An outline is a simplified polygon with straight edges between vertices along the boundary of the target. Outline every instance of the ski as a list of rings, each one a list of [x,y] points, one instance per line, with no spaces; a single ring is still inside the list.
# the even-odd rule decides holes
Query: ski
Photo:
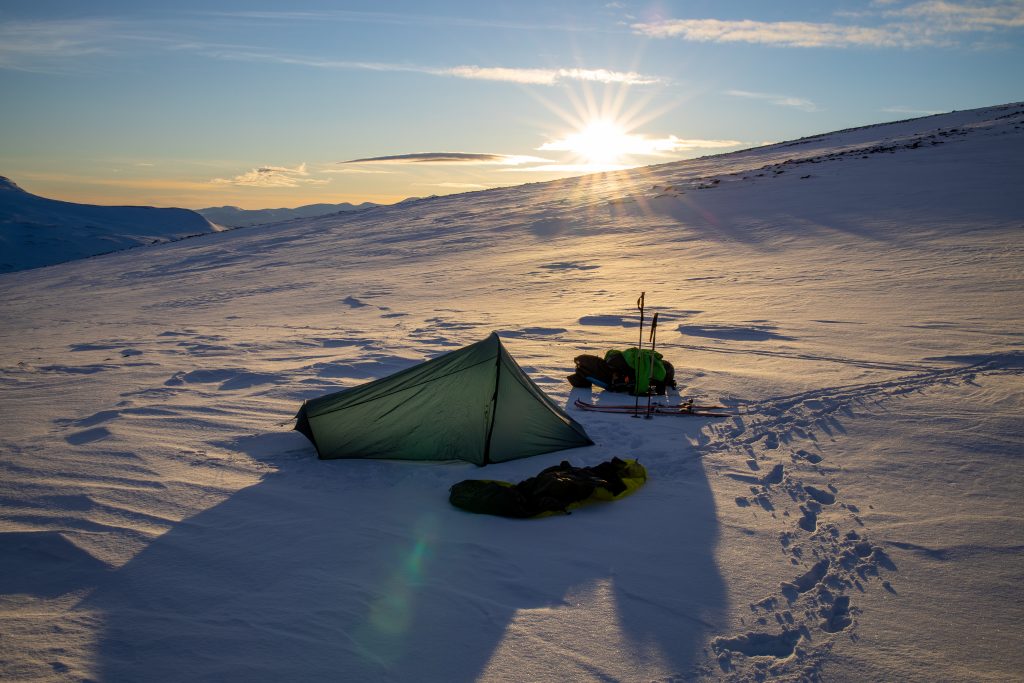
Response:
[[[733,414],[714,412],[714,411],[728,409],[724,406],[710,405],[697,405],[685,403],[680,405],[669,405],[655,404],[651,406],[650,414],[655,415],[720,417],[731,417]],[[627,405],[599,406],[576,399],[575,406],[579,409],[586,411],[616,414],[635,414],[635,409]]]
[[[656,403],[652,404],[652,408],[658,408],[674,412],[687,412],[691,410],[728,410],[728,407],[719,405],[698,405],[688,401],[681,404],[671,405]],[[577,406],[584,408],[590,408],[601,411],[622,412],[631,412],[635,409],[625,404],[601,406],[585,402],[577,398],[575,402]]]

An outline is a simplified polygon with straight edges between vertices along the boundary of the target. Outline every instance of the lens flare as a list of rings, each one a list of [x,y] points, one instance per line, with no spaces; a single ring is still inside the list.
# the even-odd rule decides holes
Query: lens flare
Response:
[[[426,517],[416,522],[413,536],[405,539],[390,550],[391,562],[389,570],[382,567],[379,587],[374,598],[369,604],[364,623],[351,634],[354,643],[369,660],[385,663],[397,661],[406,653],[408,635],[414,626],[420,595],[435,548],[437,521],[432,517]]]

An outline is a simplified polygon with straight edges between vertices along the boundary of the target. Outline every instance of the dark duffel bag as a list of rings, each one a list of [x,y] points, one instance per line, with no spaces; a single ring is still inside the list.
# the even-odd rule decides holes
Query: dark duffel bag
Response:
[[[574,359],[576,371],[567,378],[572,386],[580,388],[588,388],[595,384],[603,388],[610,386],[612,382],[612,372],[607,363],[602,358],[592,355],[583,354]]]

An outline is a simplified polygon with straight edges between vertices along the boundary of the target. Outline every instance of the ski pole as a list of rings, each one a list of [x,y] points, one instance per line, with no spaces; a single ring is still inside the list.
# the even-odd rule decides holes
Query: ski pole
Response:
[[[656,343],[656,332],[658,317],[657,311],[653,317],[650,329],[650,359],[647,377],[647,407],[645,419],[652,419],[651,407],[652,389],[651,381],[653,374],[653,367],[655,358],[654,354]]]
[[[637,307],[640,311],[640,328],[637,359],[636,365],[639,366],[640,360],[640,351],[642,348],[645,298],[645,292],[643,291],[637,301]],[[635,418],[639,417],[639,407],[638,379],[636,370],[639,368],[637,366],[634,370],[634,385],[635,403],[633,417]]]

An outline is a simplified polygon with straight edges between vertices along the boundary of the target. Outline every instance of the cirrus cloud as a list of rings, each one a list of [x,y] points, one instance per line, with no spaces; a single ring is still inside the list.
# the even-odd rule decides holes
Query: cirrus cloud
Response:
[[[523,155],[512,155],[488,153],[444,152],[428,152],[426,153],[412,153],[361,158],[340,162],[342,164],[460,164],[475,165],[503,165],[507,166],[528,163],[545,163],[549,160],[538,157]]]
[[[656,156],[676,152],[689,151],[697,149],[716,149],[742,146],[742,142],[734,140],[692,139],[683,139],[673,135],[662,138],[650,138],[641,134],[623,134],[616,141],[616,150],[618,154],[629,155]],[[559,139],[546,142],[539,147],[537,151],[578,151],[578,144],[576,139],[580,134],[575,134]]]
[[[502,81],[536,85],[554,85],[569,81],[595,82],[609,84],[644,85],[658,83],[661,79],[631,71],[623,72],[604,69],[565,68],[549,69],[465,66],[458,66],[435,70],[436,75],[444,75],[477,80]]]
[[[249,186],[267,188],[281,187],[286,188],[298,187],[304,184],[315,185],[325,185],[330,181],[310,177],[306,164],[302,163],[298,167],[292,168],[281,166],[263,166],[256,168],[232,178],[215,178],[209,182],[216,184],[227,184],[239,186]]]
[[[763,93],[740,90],[729,90],[724,93],[734,97],[764,100],[776,105],[790,107],[799,109],[809,112],[815,112],[819,111],[818,106],[813,102],[807,99],[784,95],[768,93]]]
[[[1024,4],[1016,0],[960,3],[943,0],[924,0],[906,6],[837,15],[866,21],[855,23],[789,21],[723,20],[710,18],[700,19],[672,19],[632,24],[636,33],[658,38],[677,38],[698,42],[739,43],[756,44],[779,47],[824,48],[866,47],[877,48],[912,48],[928,46],[956,46],[964,34],[977,33],[986,34],[1024,28]]]
[[[632,27],[638,32],[652,37],[665,38],[676,37],[697,42],[748,43],[785,47],[838,47],[859,46],[886,47],[905,47],[922,44],[934,44],[934,40],[923,36],[916,39],[888,28],[880,28],[794,21],[768,22],[750,20],[684,19],[637,24]]]
[[[313,56],[293,55],[214,45],[190,44],[179,48],[196,52],[210,58],[231,61],[281,64],[333,70],[414,73],[472,80],[515,83],[529,85],[553,86],[573,81],[631,85],[647,85],[663,82],[661,78],[632,71],[620,71],[603,68],[583,68],[579,67],[547,68],[465,65],[441,67],[437,66],[349,60],[338,60]]]
[[[318,69],[407,73],[472,80],[550,86],[575,82],[633,85],[645,85],[663,82],[663,78],[633,71],[622,71],[606,68],[585,68],[581,66],[546,68],[467,64],[448,66],[335,59],[328,56],[279,52],[260,47],[198,40],[179,32],[154,30],[151,26],[137,22],[96,19],[22,21],[5,21],[0,18],[0,69],[14,69],[28,71],[57,71],[74,67],[86,57],[115,57],[137,51],[148,52],[156,51],[189,53],[216,60],[290,65]],[[317,18],[316,13],[297,13],[311,20]],[[294,12],[282,16],[295,16]]]

